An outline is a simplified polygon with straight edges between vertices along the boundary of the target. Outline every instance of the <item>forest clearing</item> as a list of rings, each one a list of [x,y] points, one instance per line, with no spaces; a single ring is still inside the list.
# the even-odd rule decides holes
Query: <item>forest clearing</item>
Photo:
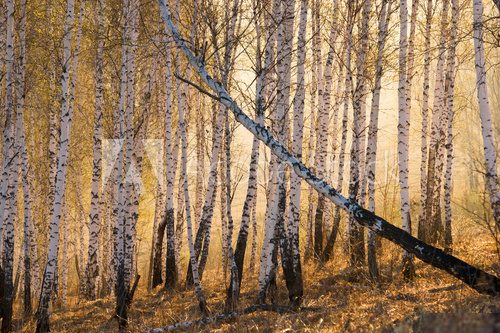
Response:
[[[500,185],[498,174],[500,115],[500,0],[57,0],[0,0],[0,128],[2,132],[0,190],[0,332],[133,332],[156,333],[172,331],[283,332],[493,332],[500,330]]]

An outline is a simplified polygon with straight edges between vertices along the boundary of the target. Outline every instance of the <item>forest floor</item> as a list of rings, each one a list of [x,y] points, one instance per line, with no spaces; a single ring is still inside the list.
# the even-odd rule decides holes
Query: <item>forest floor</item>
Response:
[[[391,244],[384,242],[381,260],[382,283],[374,284],[362,272],[353,278],[346,268],[346,258],[338,257],[322,267],[314,263],[304,265],[304,307],[310,309],[294,313],[256,312],[239,316],[236,320],[189,328],[189,332],[388,332],[500,332],[500,299],[479,294],[451,276],[417,260],[416,265],[417,275],[414,281],[408,283],[402,280],[400,272],[400,251]],[[168,292],[159,290],[150,293],[139,289],[130,309],[129,332],[140,332],[153,328],[201,318],[193,291]],[[117,323],[113,318],[114,300],[109,298],[90,302],[79,302],[62,309],[55,309],[51,316],[51,332],[117,332]],[[473,264],[499,275],[500,267],[492,238],[482,232],[455,241],[455,254]],[[225,288],[221,272],[208,270],[204,276],[203,287],[212,315],[222,313],[224,308]],[[257,293],[257,272],[246,277],[241,297],[240,308],[252,305]],[[278,304],[287,305],[286,289],[283,281],[278,281]],[[33,332],[34,324],[33,320],[21,326],[20,332]]]

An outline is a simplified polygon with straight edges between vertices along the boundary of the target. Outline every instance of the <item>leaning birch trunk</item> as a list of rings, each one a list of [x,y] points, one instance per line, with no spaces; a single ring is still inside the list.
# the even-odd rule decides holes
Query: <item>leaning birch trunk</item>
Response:
[[[425,240],[426,217],[427,187],[427,162],[428,150],[427,145],[428,125],[429,103],[430,74],[431,54],[431,34],[432,12],[432,0],[427,1],[426,13],[425,40],[424,63],[423,72],[422,103],[421,144],[421,152],[420,175],[420,188],[421,192],[420,205],[420,211],[418,225],[418,238],[424,240]]]
[[[407,49],[408,45],[407,32],[408,17],[406,0],[400,0],[399,12],[400,26],[399,55],[399,64],[398,107],[398,152],[399,180],[401,207],[402,229],[411,234],[410,210],[409,183],[408,179],[409,175],[409,136],[410,122],[409,101],[407,101],[407,86],[409,79],[407,79]],[[403,251],[403,267],[402,269],[405,279],[413,279],[414,271],[413,258],[407,251]]]
[[[484,151],[486,171],[486,186],[490,196],[490,203],[497,228],[500,228],[500,193],[497,172],[497,166],[494,134],[492,126],[491,112],[489,104],[487,87],[485,51],[483,37],[483,23],[482,19],[483,11],[483,0],[474,0],[473,5],[474,33],[475,64],[476,74],[476,83],[481,123]]]
[[[381,236],[404,248],[425,262],[435,267],[443,270],[461,280],[479,292],[497,296],[500,292],[500,279],[468,264],[461,260],[421,241],[412,236],[408,233],[361,207],[355,202],[348,200],[326,182],[316,176],[301,162],[286,149],[284,145],[277,141],[265,127],[257,124],[246,115],[224,88],[209,75],[203,64],[199,62],[187,46],[176,27],[173,23],[169,9],[163,0],[159,0],[160,8],[163,20],[167,23],[169,29],[178,47],[186,56],[190,64],[198,73],[200,77],[218,96],[218,100],[226,106],[233,114],[236,120],[268,146],[277,157],[285,161],[299,176],[334,203],[340,206],[356,219],[360,224],[374,231]]]
[[[104,100],[103,95],[104,90],[103,83],[103,76],[104,64],[103,60],[104,46],[104,20],[105,0],[99,0],[96,10],[98,31],[97,36],[96,65],[95,84],[95,109],[94,122],[93,145],[93,165],[91,191],[91,197],[89,219],[89,231],[88,258],[85,275],[85,279],[84,296],[89,300],[93,300],[97,297],[96,280],[99,274],[99,251],[99,238],[101,218],[101,211],[100,202],[101,198],[100,191],[102,168],[101,166],[102,156],[102,113]]]
[[[52,286],[55,278],[59,237],[59,228],[61,217],[61,212],[66,184],[66,175],[69,152],[69,144],[72,114],[70,113],[69,102],[69,77],[71,57],[71,45],[72,29],[74,18],[74,0],[68,0],[67,4],[66,19],[64,30],[64,38],[63,40],[64,52],[62,82],[61,125],[60,143],[58,157],[58,163],[55,192],[52,213],[52,218],[49,230],[49,244],[48,248],[47,261],[44,274],[37,316],[37,333],[49,332],[49,303],[52,290]]]
[[[446,144],[445,147],[447,152],[446,161],[444,192],[445,218],[444,225],[444,250],[448,253],[452,253],[452,232],[451,228],[452,216],[451,203],[452,181],[453,146],[453,127],[454,109],[454,90],[456,70],[456,53],[457,39],[458,21],[460,12],[458,0],[452,0],[451,26],[449,52],[447,62],[446,85],[446,112],[448,113],[447,124]]]
[[[368,131],[368,140],[366,154],[365,178],[367,178],[368,192],[368,210],[375,213],[375,193],[376,171],[377,143],[378,143],[378,122],[380,102],[381,86],[381,82],[383,74],[383,60],[385,43],[387,35],[387,28],[389,23],[391,12],[391,6],[392,2],[388,0],[383,0],[378,27],[378,46],[375,70],[375,77],[372,97],[369,126]],[[379,277],[376,253],[376,239],[375,234],[372,230],[368,230],[368,244],[367,248],[368,264],[370,275],[375,281]]]

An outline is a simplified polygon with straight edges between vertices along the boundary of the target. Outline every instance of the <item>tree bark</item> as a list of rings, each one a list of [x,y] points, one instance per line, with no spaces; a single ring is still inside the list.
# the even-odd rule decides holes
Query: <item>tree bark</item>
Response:
[[[481,123],[484,151],[486,171],[486,186],[490,196],[490,203],[497,228],[500,228],[500,193],[497,172],[497,165],[494,134],[492,125],[491,114],[488,97],[486,71],[486,64],[484,43],[483,36],[483,23],[482,19],[483,11],[483,0],[474,0],[473,5],[474,46],[475,54],[476,83]]]
[[[44,333],[49,331],[49,303],[56,271],[57,256],[59,239],[59,228],[61,217],[61,212],[66,184],[67,165],[69,154],[69,144],[72,115],[69,105],[70,92],[69,91],[69,76],[71,64],[71,45],[72,29],[74,18],[74,0],[68,0],[67,5],[63,44],[64,50],[63,72],[61,81],[62,89],[61,118],[61,138],[59,146],[57,173],[54,199],[49,234],[50,235],[47,258],[47,262],[44,274],[37,316],[37,333]]]
[[[97,24],[97,37],[95,84],[95,111],[94,122],[93,145],[93,164],[91,193],[89,233],[88,258],[85,276],[86,281],[84,289],[84,295],[86,299],[93,300],[97,298],[97,291],[96,280],[99,275],[99,250],[99,238],[101,219],[101,206],[100,202],[101,198],[100,191],[102,169],[101,165],[102,157],[102,115],[104,99],[103,95],[104,91],[103,82],[104,58],[104,20],[105,0],[99,0],[96,8]]]

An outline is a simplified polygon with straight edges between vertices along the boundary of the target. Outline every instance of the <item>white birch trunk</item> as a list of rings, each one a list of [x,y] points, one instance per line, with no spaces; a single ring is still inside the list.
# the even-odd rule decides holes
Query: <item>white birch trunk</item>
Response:
[[[17,105],[15,106],[16,112],[16,137],[12,149],[13,154],[8,168],[9,172],[7,179],[8,184],[7,188],[5,208],[7,212],[2,212],[2,222],[5,222],[4,230],[0,229],[0,237],[4,240],[3,253],[0,251],[2,260],[3,278],[3,297],[1,306],[2,320],[2,332],[9,332],[12,328],[13,303],[15,296],[15,285],[13,282],[14,262],[15,222],[17,214],[17,200],[19,173],[21,161],[19,157],[21,150],[23,130],[24,86],[24,74],[26,50],[25,43],[25,28],[26,24],[25,13],[26,2],[24,0],[21,5],[22,7],[22,19],[20,31],[20,45],[19,70],[14,78],[13,68],[9,69],[11,75],[6,80],[7,88],[7,94],[11,94],[12,100],[8,100],[6,95],[6,113],[14,114],[14,89],[18,88]],[[13,25],[13,1],[7,1],[7,61],[14,61],[13,42],[14,44],[12,33]],[[10,144],[10,142],[4,141],[4,145]],[[6,127],[10,127],[7,122]],[[18,264],[20,268],[21,260]]]
[[[380,103],[381,87],[381,82],[383,74],[383,60],[385,43],[387,35],[387,28],[389,23],[391,10],[392,1],[384,0],[382,4],[378,27],[378,38],[377,55],[375,69],[375,78],[371,105],[369,129],[368,130],[368,140],[366,154],[366,158],[365,177],[367,178],[368,196],[368,210],[375,213],[375,193],[376,171],[376,162],[378,138],[378,123]],[[369,229],[368,234],[368,264],[371,277],[374,279],[378,279],[378,270],[376,256],[376,240],[375,233]]]
[[[208,314],[206,306],[206,301],[204,297],[198,272],[198,265],[193,240],[193,232],[190,209],[191,210],[189,195],[187,168],[187,140],[184,110],[182,107],[178,109],[179,115],[179,130],[181,134],[181,172],[183,179],[182,189],[184,196],[184,206],[186,215],[187,233],[192,275],[196,295],[198,299],[200,310],[205,317]]]
[[[5,46],[6,50],[5,63],[5,126],[3,132],[3,139],[2,154],[3,158],[2,165],[2,173],[0,183],[0,254],[3,250],[4,229],[3,231],[4,220],[6,219],[5,213],[9,211],[8,194],[9,181],[11,178],[11,171],[12,167],[11,160],[14,153],[15,137],[14,90],[15,86],[14,71],[14,0],[8,0],[6,3],[6,35]]]
[[[474,0],[473,5],[474,33],[474,39],[475,61],[477,94],[478,98],[482,132],[486,171],[486,186],[490,196],[490,202],[493,214],[497,227],[500,227],[500,192],[498,183],[496,157],[495,141],[491,117],[491,113],[488,99],[488,95],[486,79],[486,67],[485,51],[483,37],[482,17],[483,13],[483,4],[482,0]]]
[[[305,85],[305,67],[306,45],[306,34],[308,6],[308,0],[301,0],[300,15],[298,32],[297,73],[297,79],[295,95],[293,102],[294,106],[293,111],[293,131],[292,152],[297,158],[302,159],[302,152],[304,117]],[[292,266],[294,271],[296,280],[294,287],[296,290],[299,305],[303,293],[301,261],[300,255],[299,238],[301,186],[301,179],[293,172],[290,178],[290,196],[289,213],[288,230],[289,234],[288,238],[291,249]]]
[[[93,300],[97,297],[96,280],[99,275],[99,238],[101,219],[101,180],[102,168],[101,164],[102,158],[102,115],[104,99],[103,75],[104,65],[103,59],[104,53],[104,20],[105,0],[99,0],[96,8],[97,24],[97,45],[95,65],[96,66],[95,79],[95,109],[94,122],[93,145],[93,164],[89,221],[89,231],[88,260],[85,274],[86,280],[84,289],[86,299]]]
[[[452,218],[451,200],[452,188],[452,176],[453,154],[453,138],[454,98],[454,90],[456,70],[456,53],[457,39],[458,21],[460,13],[458,0],[452,0],[451,24],[449,50],[447,62],[446,85],[446,90],[447,94],[446,99],[446,111],[448,115],[447,120],[446,147],[446,163],[444,189],[444,206],[445,210],[444,231],[444,248],[447,253],[452,253],[452,232],[451,228]]]
[[[338,30],[336,24],[332,24],[328,41],[329,49],[324,70],[324,77],[318,82],[318,91],[319,99],[317,123],[316,150],[315,160],[316,170],[320,177],[327,178],[327,173],[326,163],[328,148],[328,131],[331,103],[331,94],[333,82],[333,63],[335,52],[335,45],[338,34]],[[319,195],[315,218],[315,254],[317,258],[321,258],[323,253],[323,215],[325,207],[325,198]],[[338,11],[337,0],[334,3],[334,16],[333,21],[336,21]],[[320,12],[318,7],[317,11]]]
[[[440,27],[441,33],[438,51],[438,58],[436,68],[436,79],[434,95],[431,134],[429,145],[429,151],[427,175],[427,186],[426,193],[427,197],[426,206],[426,219],[427,223],[422,234],[422,239],[427,242],[431,243],[435,243],[440,239],[442,228],[441,222],[440,201],[440,195],[442,172],[442,156],[444,154],[443,139],[444,132],[442,127],[446,124],[446,115],[443,109],[445,106],[445,72],[446,50],[446,43],[448,32],[448,16],[449,0],[444,0],[443,4]]]
[[[431,54],[431,35],[432,13],[432,0],[428,0],[426,7],[426,21],[424,39],[425,37],[425,42],[423,74],[422,101],[422,112],[421,135],[421,152],[420,175],[420,188],[421,192],[420,203],[420,213],[418,225],[418,236],[420,239],[424,239],[424,231],[426,227],[426,220],[427,184],[427,163],[428,149],[427,145],[428,127],[429,105],[430,72]]]
[[[400,26],[399,55],[399,74],[398,97],[399,110],[398,135],[398,152],[399,180],[401,207],[402,229],[411,234],[410,209],[409,184],[408,178],[409,176],[409,139],[410,119],[409,100],[407,84],[412,79],[406,78],[410,71],[407,72],[407,58],[408,38],[407,34],[408,16],[407,4],[406,0],[400,0],[399,14]],[[414,274],[414,270],[412,258],[408,252],[403,251],[403,273],[406,279],[412,279]]]
[[[58,164],[55,191],[49,235],[49,243],[47,257],[47,261],[44,274],[38,310],[37,327],[37,332],[47,332],[49,329],[49,315],[48,308],[54,280],[57,257],[59,237],[59,227],[61,219],[63,201],[66,184],[67,165],[69,154],[69,144],[72,114],[70,113],[69,102],[69,77],[71,58],[71,45],[72,29],[74,18],[74,0],[68,0],[67,5],[63,44],[64,50],[62,82],[61,125],[60,144],[58,158]]]

